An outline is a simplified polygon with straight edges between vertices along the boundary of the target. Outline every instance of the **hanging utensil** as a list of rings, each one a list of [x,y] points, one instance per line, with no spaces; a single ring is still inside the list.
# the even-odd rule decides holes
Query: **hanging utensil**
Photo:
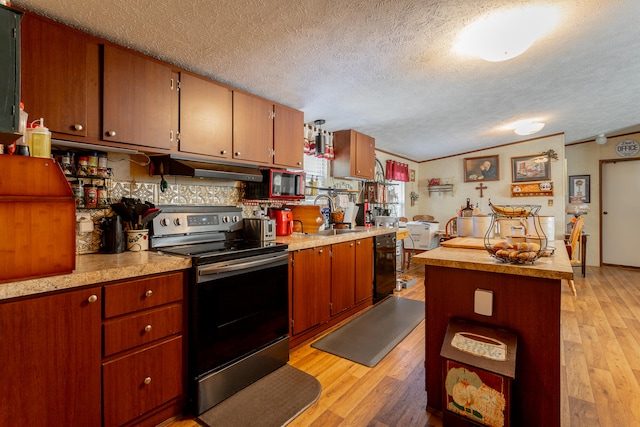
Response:
[[[163,164],[164,163],[160,162],[159,170],[161,178],[160,187],[161,192],[165,192],[167,190],[168,186],[168,182],[165,180],[164,175],[164,169]]]

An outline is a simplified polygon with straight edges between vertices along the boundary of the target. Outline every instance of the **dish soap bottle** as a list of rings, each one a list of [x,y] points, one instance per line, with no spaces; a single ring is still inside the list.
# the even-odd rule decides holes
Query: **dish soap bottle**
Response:
[[[40,122],[36,127],[31,127],[28,131],[32,149],[32,157],[51,158],[51,134],[48,128],[44,127],[44,119],[41,118],[31,123]]]

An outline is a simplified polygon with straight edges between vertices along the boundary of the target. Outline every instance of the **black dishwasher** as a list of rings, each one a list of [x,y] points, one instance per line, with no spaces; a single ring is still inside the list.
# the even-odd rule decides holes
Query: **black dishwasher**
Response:
[[[390,233],[381,235],[374,236],[375,248],[374,271],[374,281],[373,304],[379,302],[393,293],[396,285],[396,233]]]

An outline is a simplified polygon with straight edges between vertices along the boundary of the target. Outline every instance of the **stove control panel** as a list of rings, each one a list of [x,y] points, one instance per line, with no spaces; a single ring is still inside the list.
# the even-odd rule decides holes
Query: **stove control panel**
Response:
[[[215,232],[222,232],[233,231],[242,228],[242,215],[238,212],[218,212],[214,213],[205,211],[201,212],[182,212],[162,211],[153,221],[153,236],[165,236],[182,235],[194,233]]]

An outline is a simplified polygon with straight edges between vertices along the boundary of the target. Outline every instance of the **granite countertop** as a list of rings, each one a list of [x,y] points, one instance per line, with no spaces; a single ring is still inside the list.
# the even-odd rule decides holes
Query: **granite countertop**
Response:
[[[32,295],[113,281],[133,278],[142,276],[186,269],[191,266],[190,258],[166,255],[150,251],[133,252],[128,251],[118,254],[89,254],[76,256],[76,268],[72,273],[35,279],[4,283],[0,283],[0,301],[7,299]]]
[[[349,232],[342,234],[332,236],[328,236],[317,234],[312,234],[294,233],[289,236],[276,236],[276,242],[281,243],[285,243],[289,245],[288,250],[292,251],[305,249],[360,239],[390,233],[395,233],[399,231],[399,228],[379,227],[367,227],[361,226],[353,228],[356,232]]]
[[[539,258],[532,264],[513,264],[500,261],[490,256],[485,249],[471,249],[440,247],[433,250],[414,255],[412,259],[415,263],[420,264],[470,270],[535,277],[550,279],[573,279],[573,270],[563,241],[555,241],[552,246],[556,248],[553,256]]]

